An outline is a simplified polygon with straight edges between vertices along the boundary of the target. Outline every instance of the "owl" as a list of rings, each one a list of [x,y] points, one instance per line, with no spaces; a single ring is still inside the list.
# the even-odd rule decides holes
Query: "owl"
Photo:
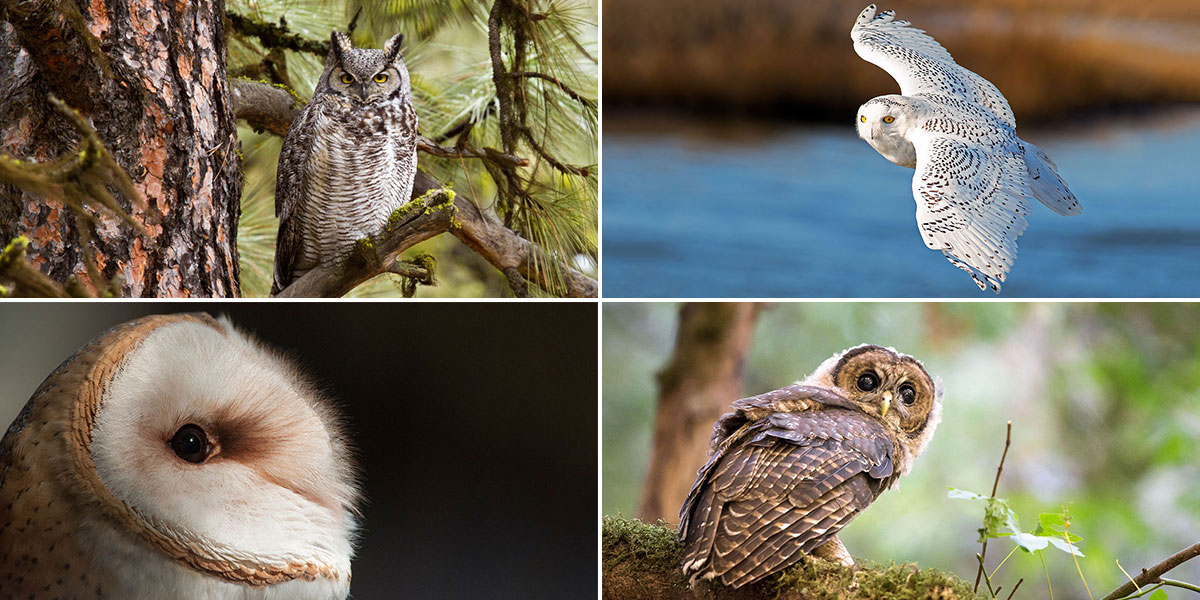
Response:
[[[142,599],[181,598],[334,600],[348,597],[356,526],[357,478],[338,417],[317,392],[289,364],[221,320],[195,314],[151,317],[123,324],[99,336],[59,366],[35,392],[0,443],[0,598]]]
[[[1063,216],[1079,215],[1083,208],[1058,173],[1057,166],[1043,150],[1017,136],[1015,117],[1003,95],[990,81],[959,65],[935,39],[886,10],[877,15],[874,3],[860,14],[850,32],[855,51],[865,60],[880,67],[899,82],[901,95],[881,95],[860,106],[856,122],[857,134],[888,161],[916,170],[911,185],[920,235],[928,248],[941,251],[949,262],[967,273],[980,289],[998,293],[1017,257],[1017,239],[1026,230],[1031,198]]]
[[[277,238],[272,294],[276,293],[318,265],[331,263],[351,253],[357,240],[381,232],[393,211],[410,200],[416,170],[417,115],[413,106],[409,74],[400,53],[401,34],[389,39],[382,50],[354,48],[346,35],[334,31],[331,40],[332,49],[311,100],[290,129],[283,143],[277,172],[276,215],[280,221]]]
[[[804,555],[813,555],[850,566],[854,562],[836,534],[911,468],[914,460],[928,444],[940,419],[943,390],[916,359],[876,345],[861,345],[826,359],[809,378],[791,386],[734,402],[733,409],[715,424],[707,462],[700,470],[681,511],[678,538],[685,547],[683,571],[693,579],[714,580],[735,588],[758,581],[800,561]]]

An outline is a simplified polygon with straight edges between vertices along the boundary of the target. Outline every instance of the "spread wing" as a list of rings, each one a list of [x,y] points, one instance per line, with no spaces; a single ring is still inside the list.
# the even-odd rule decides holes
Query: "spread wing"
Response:
[[[947,94],[968,100],[984,108],[1011,127],[1016,128],[1015,118],[1006,100],[994,85],[979,75],[958,65],[946,49],[922,30],[910,26],[910,22],[896,19],[893,11],[884,11],[876,16],[876,8],[873,3],[859,15],[850,33],[856,53],[865,60],[882,68],[899,83],[902,94],[908,96],[924,93]]]
[[[300,251],[301,235],[299,229],[299,219],[295,218],[307,196],[307,165],[313,144],[311,138],[316,117],[315,105],[310,103],[292,125],[283,143],[277,168],[277,178],[275,198],[275,212],[281,224],[277,235],[272,295],[286,287],[291,281],[295,258]]]
[[[684,573],[718,578],[727,585],[739,587],[786,568],[828,540],[872,502],[896,478],[891,445],[881,425],[862,413],[836,408],[804,413],[775,413],[738,431],[735,443],[722,446],[702,468],[682,510],[679,536],[685,546]]]
[[[940,250],[951,263],[969,274],[981,290],[990,289],[998,293],[1017,256],[1017,239],[1026,228],[1030,207],[1026,199],[1028,173],[1019,141],[1008,131],[996,131],[990,136],[981,136],[976,140],[923,129],[909,136],[916,150],[917,162],[912,186],[916,207],[916,218],[923,241],[931,249]]]

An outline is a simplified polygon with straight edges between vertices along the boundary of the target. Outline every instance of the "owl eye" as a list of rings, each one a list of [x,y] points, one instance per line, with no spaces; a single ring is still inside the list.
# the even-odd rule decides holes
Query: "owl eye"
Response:
[[[354,78],[348,74],[343,73],[340,78],[341,82],[346,85],[352,84],[354,82]]]
[[[169,445],[176,456],[190,463],[198,464],[203,462],[207,459],[212,448],[203,429],[193,424],[186,424],[179,429],[169,441]]]
[[[865,123],[867,119],[865,115],[861,115],[863,116],[860,116],[860,122]]]
[[[889,115],[882,118],[883,122],[888,123],[892,123],[896,120],[895,119],[894,117]]]
[[[378,73],[373,77],[373,81],[377,83],[385,83],[388,79],[388,75],[385,73]]]
[[[905,405],[911,405],[915,402],[916,396],[914,388],[908,384],[904,384],[899,389],[899,394],[901,402]]]
[[[872,372],[867,371],[860,375],[857,380],[856,384],[859,390],[866,392],[874,390],[879,384],[879,378]]]

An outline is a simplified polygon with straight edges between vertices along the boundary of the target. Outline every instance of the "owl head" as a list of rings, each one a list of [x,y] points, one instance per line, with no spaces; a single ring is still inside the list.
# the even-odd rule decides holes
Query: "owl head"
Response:
[[[877,418],[895,434],[912,456],[919,454],[929,442],[941,416],[943,392],[939,381],[932,378],[917,359],[877,345],[861,345],[849,349],[826,360],[804,383],[834,388],[856,408]]]
[[[29,481],[10,477],[0,485],[0,493],[14,514],[24,513],[42,521],[34,538],[14,541],[36,560],[25,577],[37,586],[72,585],[78,580],[52,571],[53,565],[69,563],[120,598],[169,597],[336,599],[348,595],[356,522],[355,470],[339,420],[322,396],[287,362],[235,329],[229,322],[204,315],[168,315],[132,321],[103,334],[62,365],[43,383],[5,438],[0,457]],[[53,588],[65,598],[80,595],[77,590]],[[33,487],[39,495],[20,493]]]
[[[404,99],[411,95],[409,74],[400,52],[403,35],[398,34],[389,39],[382,50],[359,48],[354,47],[348,35],[334,30],[331,37],[331,53],[317,88],[326,92],[342,96],[362,104],[373,104],[395,99]]]
[[[915,169],[916,161],[915,147],[905,137],[912,111],[910,105],[912,98],[896,95],[888,95],[875,98],[862,105],[857,112],[856,121],[857,134],[891,162]]]

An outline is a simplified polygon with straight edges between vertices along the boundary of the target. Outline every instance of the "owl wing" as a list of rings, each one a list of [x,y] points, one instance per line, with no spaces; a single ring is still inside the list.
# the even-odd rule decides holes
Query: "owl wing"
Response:
[[[1007,131],[995,131],[993,135],[981,135],[975,139],[916,128],[908,135],[916,150],[917,160],[912,186],[920,235],[928,248],[942,251],[947,260],[970,275],[981,290],[991,289],[998,293],[1017,256],[1017,239],[1026,228],[1030,207],[1027,201],[1028,173],[1020,144],[1015,135]]]
[[[722,448],[700,471],[698,480],[685,502],[680,527],[680,539],[685,545],[684,572],[705,577],[719,577],[724,584],[739,587],[788,567],[832,537],[896,479],[890,439],[880,423],[859,412],[832,408],[810,413],[776,413],[739,431],[737,443]]]
[[[896,19],[893,11],[884,11],[876,15],[876,5],[870,4],[858,17],[851,31],[855,52],[865,60],[882,68],[898,82],[903,95],[911,96],[921,93],[948,94],[965,99],[987,110],[1009,126],[1016,128],[1015,117],[1005,98],[993,84],[977,74],[958,65],[946,49],[924,31],[910,26],[911,22]]]
[[[295,260],[300,251],[301,236],[299,219],[295,218],[303,208],[304,200],[307,196],[307,166],[312,150],[312,139],[317,110],[315,102],[309,104],[292,125],[283,143],[277,168],[277,178],[275,198],[275,213],[280,223],[277,237],[272,292],[272,296],[290,284]]]

